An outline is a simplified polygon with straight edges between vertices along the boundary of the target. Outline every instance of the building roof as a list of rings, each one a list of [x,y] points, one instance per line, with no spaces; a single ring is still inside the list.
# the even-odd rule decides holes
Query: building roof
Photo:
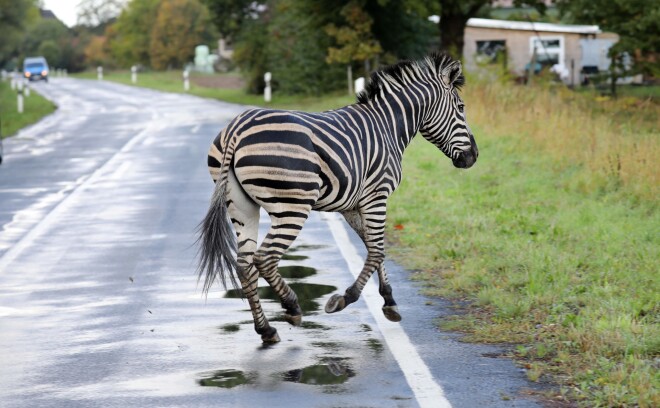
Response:
[[[560,32],[567,33],[590,34],[598,34],[602,32],[597,25],[577,25],[557,24],[534,22],[500,20],[476,18],[470,18],[467,23],[467,27],[502,29],[547,32]]]

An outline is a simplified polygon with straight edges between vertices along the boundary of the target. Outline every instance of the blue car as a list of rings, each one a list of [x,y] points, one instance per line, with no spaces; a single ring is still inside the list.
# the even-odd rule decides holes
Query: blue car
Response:
[[[25,78],[31,81],[38,80],[43,80],[48,81],[49,68],[46,59],[43,57],[30,57],[25,59],[23,65],[24,69],[23,70]]]

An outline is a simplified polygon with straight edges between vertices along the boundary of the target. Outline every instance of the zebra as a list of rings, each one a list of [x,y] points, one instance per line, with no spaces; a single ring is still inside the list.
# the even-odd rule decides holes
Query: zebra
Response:
[[[199,227],[199,280],[203,280],[203,290],[206,295],[217,278],[227,290],[227,280],[248,299],[256,330],[264,343],[280,342],[277,330],[270,325],[263,312],[257,290],[258,277],[262,276],[278,295],[285,312],[285,320],[293,325],[301,325],[302,313],[296,295],[278,273],[278,263],[300,232],[311,211],[339,212],[360,237],[367,249],[367,258],[359,276],[343,295],[335,294],[326,302],[325,311],[334,314],[357,300],[371,275],[377,271],[379,278],[379,292],[384,300],[383,311],[388,320],[401,321],[384,266],[384,239],[387,199],[402,181],[402,153],[418,132],[451,159],[456,168],[470,168],[478,158],[477,145],[465,118],[464,104],[458,92],[465,82],[460,62],[443,53],[434,53],[421,60],[405,61],[372,73],[369,84],[357,97],[357,103],[339,109],[318,113],[257,108],[248,110],[233,119],[212,142],[208,155],[208,167],[215,186],[208,212]],[[258,249],[257,240],[260,207],[270,215],[271,227]]]

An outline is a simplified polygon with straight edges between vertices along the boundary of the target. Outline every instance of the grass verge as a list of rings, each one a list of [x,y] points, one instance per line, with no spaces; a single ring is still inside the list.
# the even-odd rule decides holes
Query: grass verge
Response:
[[[20,115],[17,111],[17,100],[16,91],[12,90],[9,83],[2,81],[0,84],[0,104],[1,126],[0,133],[3,138],[11,136],[24,127],[35,123],[45,116],[51,113],[56,109],[55,105],[41,96],[37,92],[32,91],[29,97],[24,97],[24,113]]]
[[[206,76],[205,74],[191,73],[190,92],[184,92],[182,75],[181,71],[150,71],[139,73],[137,86],[169,92],[186,93],[202,97],[211,98],[238,104],[258,106],[265,106],[278,109],[283,109],[313,111],[320,111],[337,108],[355,102],[355,97],[349,96],[344,93],[339,93],[315,97],[302,97],[298,95],[284,95],[274,94],[272,102],[266,104],[261,95],[251,95],[240,89],[212,88],[195,85],[193,78]],[[132,86],[130,71],[111,71],[104,74],[104,79]],[[71,76],[86,79],[96,79],[96,72],[86,72]],[[236,74],[224,74],[230,76]]]
[[[444,327],[466,332],[468,341],[518,343],[513,355],[527,368],[530,381],[551,379],[562,385],[558,399],[575,401],[585,406],[660,406],[658,365],[660,354],[660,282],[657,265],[660,258],[660,218],[657,203],[659,165],[645,151],[658,153],[656,118],[646,112],[629,115],[610,112],[608,106],[592,104],[582,96],[563,95],[563,90],[521,88],[502,85],[478,83],[467,86],[465,100],[481,152],[478,164],[467,172],[458,170],[424,139],[415,140],[404,157],[404,181],[389,203],[389,238],[396,243],[391,255],[408,267],[418,270],[428,294],[469,301],[464,312],[442,322]],[[611,171],[611,158],[619,160]]]

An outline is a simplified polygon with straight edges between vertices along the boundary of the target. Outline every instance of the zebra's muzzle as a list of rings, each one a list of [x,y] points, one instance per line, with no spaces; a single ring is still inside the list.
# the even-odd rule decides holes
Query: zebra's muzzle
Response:
[[[474,142],[471,146],[470,150],[462,151],[456,158],[452,160],[454,166],[458,168],[462,168],[467,169],[474,165],[477,159],[479,153],[475,143]]]

